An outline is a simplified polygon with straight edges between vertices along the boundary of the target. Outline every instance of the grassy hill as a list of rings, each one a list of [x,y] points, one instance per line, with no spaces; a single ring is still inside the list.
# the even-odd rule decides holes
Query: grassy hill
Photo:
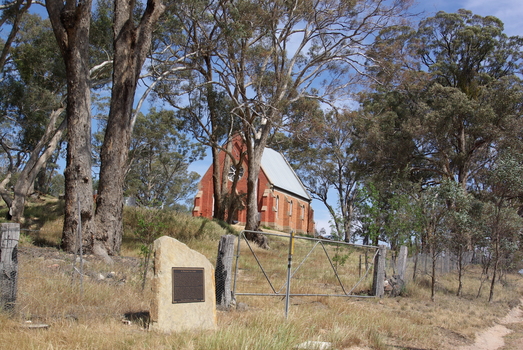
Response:
[[[26,212],[25,229],[19,251],[19,280],[17,306],[12,314],[0,313],[0,349],[174,349],[178,350],[207,349],[225,350],[230,349],[291,349],[306,341],[323,341],[331,343],[333,349],[453,349],[473,342],[476,332],[492,325],[518,304],[522,294],[521,276],[507,273],[496,287],[495,301],[488,304],[486,295],[476,298],[482,270],[475,266],[469,266],[466,276],[464,296],[460,298],[455,296],[457,284],[455,275],[447,274],[438,278],[436,301],[431,303],[429,277],[423,276],[408,284],[402,296],[394,298],[297,297],[292,299],[288,319],[284,317],[284,300],[280,297],[238,297],[239,308],[229,311],[218,311],[218,330],[211,332],[189,332],[167,335],[146,331],[146,317],[150,307],[151,293],[149,279],[142,291],[143,261],[140,254],[144,239],[137,234],[146,215],[159,215],[135,210],[125,210],[125,233],[121,256],[115,257],[113,265],[107,265],[95,256],[85,256],[82,268],[73,255],[67,254],[58,249],[62,221],[60,200],[51,198],[42,198],[32,201]],[[150,219],[165,223],[164,232],[178,239],[206,256],[214,264],[219,237],[229,232],[214,222],[184,215],[169,215]],[[273,239],[270,251],[256,250],[270,266],[285,259],[288,247]],[[255,283],[260,280],[254,268],[241,269],[242,277]],[[509,336],[506,349],[511,349],[511,339],[516,340],[523,330],[518,323],[511,326],[516,332]],[[321,278],[325,272],[319,264],[310,264],[306,268]],[[348,255],[347,268],[357,265],[358,251]],[[50,325],[48,329],[31,329],[36,324]],[[301,285],[298,276],[296,286]]]

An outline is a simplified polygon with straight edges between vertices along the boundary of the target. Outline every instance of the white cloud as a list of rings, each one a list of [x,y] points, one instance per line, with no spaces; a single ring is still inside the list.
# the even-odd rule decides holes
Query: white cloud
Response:
[[[430,1],[419,0],[413,9],[414,12],[423,11],[422,17],[431,17],[439,11],[451,12],[455,12],[459,9],[466,9],[471,11],[475,14],[482,16],[492,15],[502,20],[505,26],[505,33],[510,36],[517,35],[523,36],[523,27],[521,24],[521,18],[523,18],[523,2],[520,0],[499,0],[495,1],[489,0],[434,0]]]
[[[503,21],[505,25],[505,33],[509,35],[523,35],[523,29],[521,25],[521,19],[523,16],[523,3],[519,0],[499,0],[495,1],[487,0],[466,0],[463,6],[473,12],[483,16],[490,15],[497,17]]]

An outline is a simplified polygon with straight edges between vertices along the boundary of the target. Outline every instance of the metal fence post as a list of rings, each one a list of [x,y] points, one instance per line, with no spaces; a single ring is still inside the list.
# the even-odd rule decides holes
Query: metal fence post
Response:
[[[285,318],[288,318],[289,305],[290,301],[290,287],[291,279],[292,261],[292,257],[294,253],[294,233],[292,230],[290,233],[288,260],[287,279],[285,309]]]

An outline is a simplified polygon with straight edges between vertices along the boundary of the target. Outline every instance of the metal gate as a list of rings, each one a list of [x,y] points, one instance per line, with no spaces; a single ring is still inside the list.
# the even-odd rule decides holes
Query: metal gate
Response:
[[[285,315],[288,315],[290,297],[299,296],[358,297],[370,297],[363,285],[369,282],[369,274],[379,248],[375,246],[351,244],[344,242],[300,236],[296,236],[292,231],[289,235],[263,232],[263,234],[270,237],[271,249],[267,250],[261,249],[246,239],[245,233],[250,232],[245,230],[240,233],[236,250],[236,259],[232,292],[234,300],[238,296],[276,296],[285,297]],[[349,259],[353,253],[359,254],[354,264],[354,256]],[[294,279],[300,282],[290,284]],[[293,268],[294,261],[298,264]]]

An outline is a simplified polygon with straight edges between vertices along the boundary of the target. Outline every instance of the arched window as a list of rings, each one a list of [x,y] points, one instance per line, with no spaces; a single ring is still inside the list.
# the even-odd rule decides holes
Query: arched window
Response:
[[[289,206],[289,216],[292,216],[293,208],[293,202],[291,199]]]

